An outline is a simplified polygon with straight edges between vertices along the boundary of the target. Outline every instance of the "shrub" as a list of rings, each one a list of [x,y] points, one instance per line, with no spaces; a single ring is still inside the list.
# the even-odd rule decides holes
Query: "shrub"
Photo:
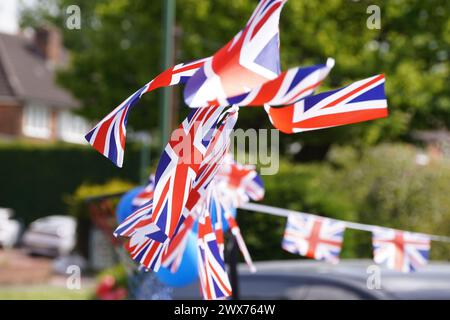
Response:
[[[104,184],[89,184],[85,183],[78,187],[73,194],[69,196],[65,196],[65,201],[68,206],[68,212],[73,216],[80,218],[88,218],[87,213],[85,205],[87,199],[98,196],[109,195],[124,193],[128,191],[136,185],[122,180],[114,179]]]
[[[91,249],[89,236],[91,235],[92,223],[92,219],[89,213],[88,204],[86,200],[90,198],[101,196],[120,194],[124,193],[135,186],[131,183],[116,179],[104,184],[83,184],[77,188],[73,195],[67,196],[66,195],[65,200],[68,206],[68,212],[73,216],[77,218],[77,243],[76,247],[77,251],[85,257],[90,257],[89,252]],[[109,215],[104,217],[106,220],[102,222],[106,224],[114,224],[114,228],[116,220],[115,213],[108,210],[115,208],[120,198],[119,196],[108,199],[108,206],[101,206],[109,211],[104,212]]]

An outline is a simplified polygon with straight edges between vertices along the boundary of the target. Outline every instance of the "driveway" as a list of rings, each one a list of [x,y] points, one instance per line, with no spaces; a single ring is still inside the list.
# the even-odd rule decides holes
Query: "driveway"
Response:
[[[44,257],[38,257],[30,256],[24,251],[20,249],[0,249],[0,286],[7,285],[34,284],[47,282],[52,277],[52,259]]]

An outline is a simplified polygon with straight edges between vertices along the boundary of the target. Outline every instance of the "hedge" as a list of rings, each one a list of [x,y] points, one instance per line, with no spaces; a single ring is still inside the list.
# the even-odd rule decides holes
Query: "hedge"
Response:
[[[125,163],[122,169],[117,168],[96,151],[86,146],[62,144],[49,145],[23,144],[0,144],[0,207],[8,207],[15,210],[16,218],[27,224],[37,218],[48,215],[67,213],[67,206],[63,198],[72,193],[83,183],[96,184],[103,183],[113,178],[118,178],[138,184],[139,178],[140,155],[139,148],[133,145],[127,146]]]

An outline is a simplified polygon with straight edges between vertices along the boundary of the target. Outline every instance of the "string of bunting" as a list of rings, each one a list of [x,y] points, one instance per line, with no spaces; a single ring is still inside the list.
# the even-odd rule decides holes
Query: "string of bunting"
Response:
[[[383,264],[392,269],[405,272],[410,272],[427,263],[430,247],[430,241],[436,241],[450,243],[450,237],[430,234],[411,232],[373,225],[352,222],[321,217],[316,215],[276,207],[253,203],[244,203],[239,207],[243,209],[288,218],[282,246],[285,250],[311,258],[335,263],[339,261],[338,257],[342,246],[343,235],[345,228],[370,232],[373,234],[372,241],[374,249],[374,262]]]

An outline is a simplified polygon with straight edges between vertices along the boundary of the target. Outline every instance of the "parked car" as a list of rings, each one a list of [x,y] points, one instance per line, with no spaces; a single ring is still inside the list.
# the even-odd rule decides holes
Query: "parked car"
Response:
[[[23,245],[30,253],[54,256],[67,255],[73,250],[76,242],[76,221],[73,217],[54,215],[41,218],[31,223],[29,227],[24,234],[23,239]]]
[[[271,261],[254,263],[258,271],[252,274],[244,264],[239,266],[238,286],[240,299],[263,299],[306,300],[351,300],[408,299],[450,299],[450,264],[442,262],[433,262],[416,272],[407,274],[376,267],[371,260],[343,260],[337,265],[328,264],[321,262],[305,260],[289,260],[287,261]],[[173,299],[201,299],[198,283],[186,287],[173,289]],[[379,285],[371,280],[374,270],[379,270]]]
[[[20,224],[18,221],[11,219],[13,212],[11,209],[5,208],[0,208],[0,246],[4,248],[10,248],[14,246],[17,242],[19,237],[20,229]]]

